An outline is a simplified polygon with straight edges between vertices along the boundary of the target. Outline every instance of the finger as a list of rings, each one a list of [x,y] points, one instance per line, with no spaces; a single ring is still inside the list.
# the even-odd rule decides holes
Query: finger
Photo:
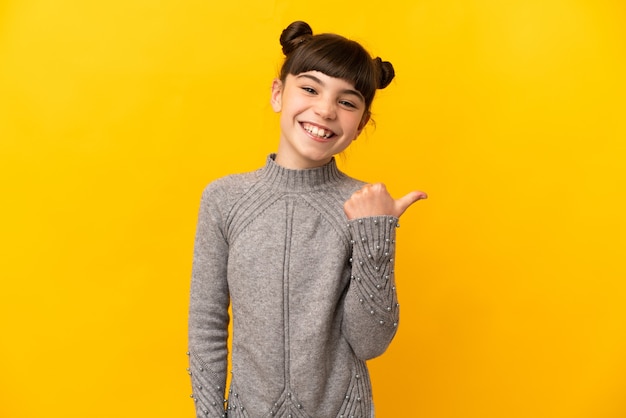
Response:
[[[398,212],[398,218],[402,214],[407,210],[409,206],[420,200],[427,198],[427,194],[423,192],[419,191],[413,191],[395,201],[395,205]]]

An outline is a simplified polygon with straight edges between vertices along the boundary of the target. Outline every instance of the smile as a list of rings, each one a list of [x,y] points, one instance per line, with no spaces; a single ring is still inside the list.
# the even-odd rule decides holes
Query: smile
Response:
[[[335,135],[331,130],[327,129],[308,123],[305,122],[301,124],[304,130],[310,134],[319,138],[327,139]]]

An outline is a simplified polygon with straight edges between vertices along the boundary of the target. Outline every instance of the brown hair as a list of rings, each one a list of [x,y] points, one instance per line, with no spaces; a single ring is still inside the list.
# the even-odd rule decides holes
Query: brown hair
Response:
[[[308,71],[319,71],[329,76],[343,79],[354,84],[356,90],[362,94],[365,100],[366,109],[365,114],[369,115],[370,107],[375,95],[376,89],[385,88],[394,78],[395,72],[391,63],[378,58],[372,59],[370,55],[359,43],[336,34],[327,33],[314,35],[311,28],[306,22],[297,21],[292,23],[281,33],[280,40],[282,50],[286,57],[280,72],[280,79],[284,82],[288,74],[296,75]]]

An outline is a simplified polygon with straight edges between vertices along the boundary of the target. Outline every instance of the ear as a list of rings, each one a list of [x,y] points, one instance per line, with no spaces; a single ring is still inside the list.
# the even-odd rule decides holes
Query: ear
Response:
[[[280,79],[277,78],[273,80],[271,91],[271,100],[270,100],[273,110],[277,113],[282,110],[282,98],[283,84]]]

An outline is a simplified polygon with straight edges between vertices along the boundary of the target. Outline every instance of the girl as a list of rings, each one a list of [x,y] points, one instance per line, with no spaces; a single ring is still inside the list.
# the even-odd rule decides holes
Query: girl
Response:
[[[271,104],[275,112],[280,112],[280,137],[277,153],[269,155],[264,166],[255,172],[224,177],[208,185],[202,196],[194,253],[189,320],[189,367],[198,417],[291,417],[306,418],[373,417],[371,386],[365,361],[383,353],[397,331],[398,313],[394,273],[395,231],[399,216],[415,201],[427,197],[423,192],[413,192],[395,201],[381,184],[366,185],[339,172],[333,156],[346,149],[370,120],[370,107],[377,88],[385,88],[395,75],[391,63],[372,58],[358,43],[334,34],[314,34],[305,22],[294,22],[281,33],[280,42],[286,58],[279,76],[272,84]],[[226,400],[228,305],[232,303],[233,328],[232,345],[232,379]]]

